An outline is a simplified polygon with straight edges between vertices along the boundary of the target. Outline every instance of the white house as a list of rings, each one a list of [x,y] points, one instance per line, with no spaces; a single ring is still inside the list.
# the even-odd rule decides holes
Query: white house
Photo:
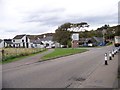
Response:
[[[13,38],[13,47],[17,47],[22,48],[20,47],[25,48],[44,48],[43,43],[42,45],[41,41],[37,40],[35,35],[27,35],[23,34],[25,35],[18,35]]]
[[[37,35],[27,35],[25,34],[21,35],[17,35],[13,38],[12,43],[13,41],[13,47],[17,47],[30,48],[51,48],[56,47],[56,44],[53,40],[53,33],[45,33],[47,34]],[[58,48],[58,43],[57,46]]]
[[[1,40],[0,38],[0,48],[9,47],[13,47],[12,39],[7,39]]]
[[[5,39],[3,40],[4,46],[5,47],[13,47],[13,44],[12,39]]]
[[[33,48],[45,48],[43,43],[41,41],[37,40],[35,41],[31,44]]]
[[[26,34],[22,35],[17,35],[14,37],[12,43],[13,41],[13,47],[18,47],[27,48],[31,48],[30,40],[27,36]]]
[[[46,48],[51,48],[55,47],[55,42],[53,40],[53,33],[46,33],[48,34],[44,34],[42,35],[37,37],[40,42],[41,40],[41,44],[42,42],[44,46]]]

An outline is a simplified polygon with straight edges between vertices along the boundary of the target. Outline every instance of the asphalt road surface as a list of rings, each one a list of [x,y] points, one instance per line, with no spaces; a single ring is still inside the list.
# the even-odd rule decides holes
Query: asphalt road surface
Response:
[[[3,83],[3,88],[68,88],[72,85],[73,86],[74,84],[77,88],[77,85],[82,84],[96,69],[99,65],[104,64],[104,54],[110,52],[108,51],[113,49],[113,46],[106,46],[108,47],[97,48],[89,49],[91,50],[80,54],[77,54],[60,58],[48,61],[34,63],[29,65],[25,65],[20,67],[16,67],[8,69],[4,69],[4,66],[3,69],[3,75],[2,75],[3,80],[2,85]]]

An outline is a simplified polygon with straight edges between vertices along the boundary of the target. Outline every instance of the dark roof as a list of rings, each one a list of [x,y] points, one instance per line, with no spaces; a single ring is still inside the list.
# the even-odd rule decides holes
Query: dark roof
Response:
[[[80,38],[81,43],[82,42],[86,42],[90,41],[95,42],[102,42],[103,40],[103,38],[101,37],[93,37],[91,38]]]
[[[48,36],[39,40],[43,41],[46,41],[53,40],[53,36]]]
[[[17,35],[12,39],[20,39],[24,37],[26,35],[24,34],[22,35]]]
[[[48,40],[52,40],[54,33],[44,33],[46,34],[36,35],[27,35],[25,34],[21,35],[17,35],[12,39],[20,39],[24,37],[25,35],[29,38],[31,42],[34,42],[36,40],[40,40],[44,41]],[[44,38],[44,36],[45,36],[45,37]]]
[[[8,44],[13,44],[12,39],[4,39],[4,42]]]
[[[98,42],[103,42],[103,38],[101,37],[92,37]]]
[[[80,38],[80,40],[78,41],[83,42],[89,42],[87,41],[92,40],[92,38]]]
[[[35,37],[38,39],[43,39],[45,37],[43,36],[49,37],[53,37],[54,33],[48,33],[44,34],[38,35]]]
[[[27,35],[27,37],[31,40],[36,40],[37,39],[37,35]]]

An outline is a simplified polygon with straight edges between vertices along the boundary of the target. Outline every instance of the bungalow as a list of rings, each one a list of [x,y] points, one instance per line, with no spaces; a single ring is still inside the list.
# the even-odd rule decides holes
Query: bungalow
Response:
[[[103,41],[103,37],[93,37],[96,41],[98,46],[104,46],[105,44]]]
[[[33,46],[30,47],[35,48],[44,48],[44,45],[41,41],[37,40],[32,43],[34,44],[30,44]]]
[[[9,47],[13,47],[12,39],[7,39],[1,40],[0,38],[0,48],[2,48],[6,47],[4,48]]]
[[[12,39],[6,39],[2,40],[4,41],[4,47],[13,47],[13,44]]]
[[[83,46],[101,46],[103,42],[103,38],[101,37],[93,37],[91,38],[80,38],[80,42],[82,45]]]
[[[55,47],[55,42],[53,40],[53,33],[46,33],[48,34],[44,34],[37,36],[39,42],[41,42],[43,44],[45,48],[51,48]]]
[[[49,44],[49,42],[46,41],[45,38],[47,38],[48,39],[48,37],[45,37],[46,34],[43,35],[27,35],[27,36],[30,39],[31,48],[46,48],[46,43],[45,42],[47,42]],[[48,34],[47,34],[48,35]],[[45,42],[44,41],[45,41]],[[49,46],[49,45],[48,46]]]

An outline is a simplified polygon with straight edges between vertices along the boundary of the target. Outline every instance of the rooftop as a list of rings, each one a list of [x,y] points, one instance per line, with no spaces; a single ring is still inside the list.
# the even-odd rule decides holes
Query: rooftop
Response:
[[[22,35],[17,35],[12,39],[20,39],[24,37],[26,35],[24,34]]]

